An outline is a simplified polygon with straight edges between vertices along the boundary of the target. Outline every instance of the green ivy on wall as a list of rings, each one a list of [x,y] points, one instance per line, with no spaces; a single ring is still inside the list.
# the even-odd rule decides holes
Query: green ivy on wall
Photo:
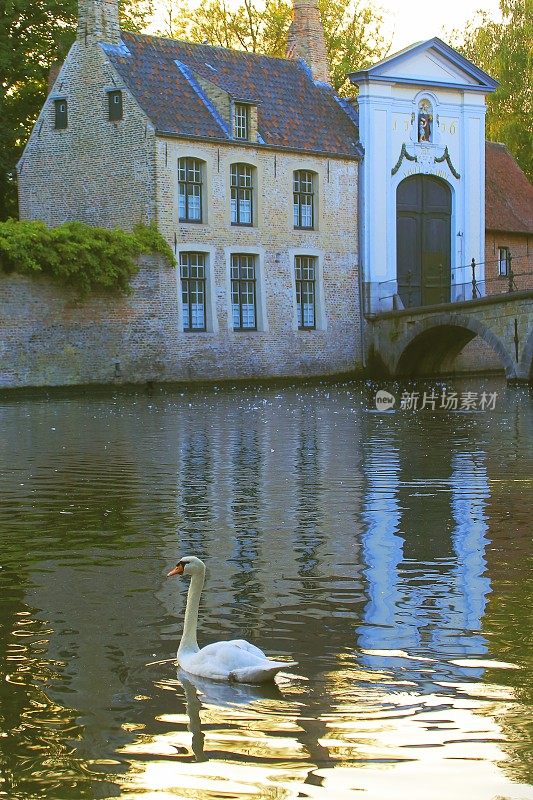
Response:
[[[131,233],[118,229],[109,229],[90,226],[79,222],[69,222],[53,228],[40,221],[16,221],[11,219],[0,223],[0,272],[36,276],[45,276],[75,291],[79,298],[84,298],[93,292],[103,291],[127,294],[131,291],[130,280],[139,270],[138,257],[144,254],[158,254],[166,258],[175,267],[175,259],[171,249],[155,226],[137,225]]]

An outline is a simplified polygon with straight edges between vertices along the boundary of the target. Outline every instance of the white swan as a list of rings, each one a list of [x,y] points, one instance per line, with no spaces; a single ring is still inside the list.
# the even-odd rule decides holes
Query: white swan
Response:
[[[191,577],[187,600],[183,632],[177,653],[177,659],[181,668],[189,673],[214,680],[247,683],[261,683],[273,680],[278,671],[296,666],[296,662],[283,662],[270,660],[260,649],[244,640],[235,640],[212,643],[200,649],[197,643],[197,627],[200,596],[205,578],[205,563],[195,556],[189,556],[181,559],[175,567],[168,573],[168,577],[176,575],[186,575]]]

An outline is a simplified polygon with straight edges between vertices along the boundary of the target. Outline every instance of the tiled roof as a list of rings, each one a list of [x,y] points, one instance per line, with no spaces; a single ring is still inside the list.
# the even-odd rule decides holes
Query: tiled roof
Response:
[[[189,136],[222,140],[230,138],[219,108],[209,101],[203,89],[207,81],[236,100],[247,101],[257,104],[259,135],[267,146],[347,156],[361,155],[358,137],[356,110],[338,99],[330,87],[314,82],[304,63],[211,46],[124,32],[122,36],[123,46],[102,45],[109,59],[159,132],[184,137]]]
[[[533,187],[507,148],[502,144],[490,142],[486,142],[486,221],[485,226],[487,230],[524,233],[533,234]]]

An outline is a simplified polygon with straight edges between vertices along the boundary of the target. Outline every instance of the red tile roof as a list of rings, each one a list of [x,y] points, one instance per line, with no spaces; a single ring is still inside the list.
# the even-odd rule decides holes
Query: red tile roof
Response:
[[[108,57],[153,123],[159,133],[180,136],[232,140],[219,108],[207,96],[203,87],[209,84],[236,100],[257,104],[258,130],[261,140],[269,146],[360,158],[362,151],[359,143],[356,111],[335,95],[331,87],[313,81],[311,74],[302,61],[293,61],[217,47],[123,32],[123,46],[101,45]]]
[[[507,148],[502,144],[491,142],[486,142],[486,217],[485,226],[487,230],[533,234],[533,187]]]

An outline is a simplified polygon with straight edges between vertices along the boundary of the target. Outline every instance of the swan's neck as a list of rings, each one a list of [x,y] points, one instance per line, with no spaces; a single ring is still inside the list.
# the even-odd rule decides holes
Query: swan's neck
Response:
[[[197,634],[198,615],[200,598],[204,582],[205,573],[196,573],[192,575],[188,592],[183,632],[179,647],[178,652],[186,650],[198,651]]]

